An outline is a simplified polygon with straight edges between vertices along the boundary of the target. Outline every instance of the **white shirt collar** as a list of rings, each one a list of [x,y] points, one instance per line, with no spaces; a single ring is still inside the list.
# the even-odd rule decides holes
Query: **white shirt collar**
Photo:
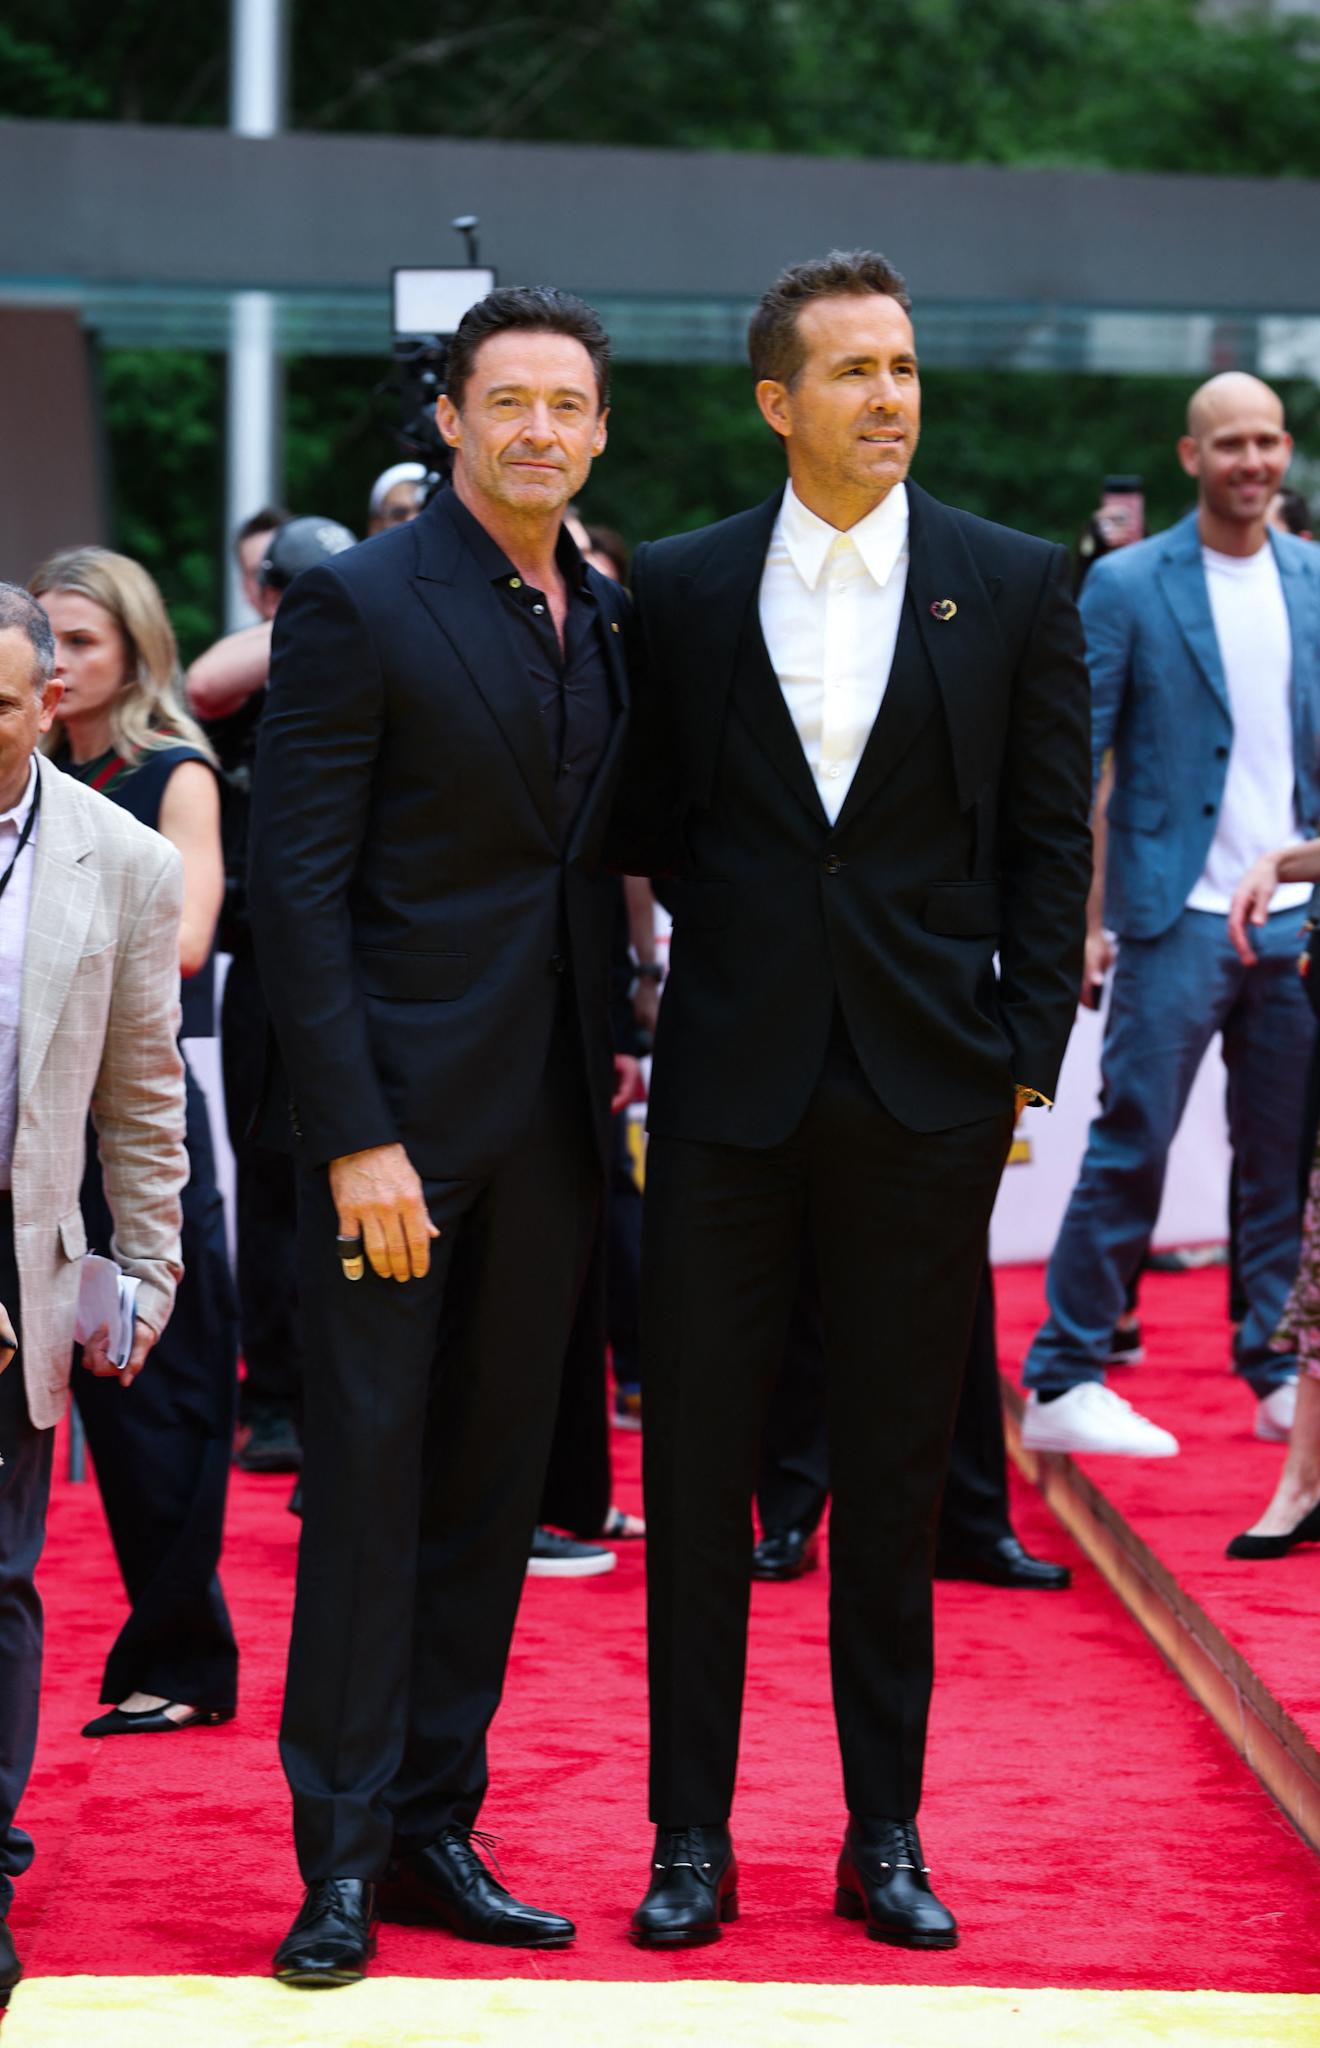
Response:
[[[905,484],[899,482],[875,508],[846,532],[875,583],[884,588],[908,545],[909,511]],[[779,534],[798,574],[808,589],[814,591],[839,531],[802,504],[789,481],[786,487],[778,518]]]
[[[20,837],[35,796],[38,772],[35,756],[30,761],[29,777],[23,793],[15,805],[8,810],[0,812],[0,827],[10,825]]]

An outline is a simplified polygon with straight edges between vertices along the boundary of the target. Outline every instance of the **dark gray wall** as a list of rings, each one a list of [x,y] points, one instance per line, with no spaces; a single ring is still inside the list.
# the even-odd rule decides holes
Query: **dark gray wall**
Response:
[[[62,546],[104,543],[107,537],[105,481],[91,351],[76,313],[52,311],[18,311],[0,308],[0,579],[23,583],[45,556]]]
[[[1320,307],[1320,183],[1014,170],[828,159],[298,135],[261,142],[217,131],[0,121],[0,191],[23,200],[5,205],[0,230],[0,284],[65,277],[93,282],[341,288],[378,286],[391,264],[461,261],[449,218],[467,210],[481,215],[484,250],[507,280],[550,278],[588,292],[753,297],[783,263],[832,245],[878,245],[905,269],[919,299],[1307,314]]]

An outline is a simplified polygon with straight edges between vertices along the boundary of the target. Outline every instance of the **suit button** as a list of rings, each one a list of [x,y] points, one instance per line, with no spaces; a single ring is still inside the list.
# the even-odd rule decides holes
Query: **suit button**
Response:
[[[567,963],[564,956],[557,954],[552,956],[549,962],[550,971],[557,975],[565,973]]]
[[[1211,817],[1215,814],[1216,806],[1212,803],[1206,803],[1203,807],[1203,814],[1207,817]]]
[[[841,858],[834,854],[830,854],[825,858],[823,865],[825,873],[829,875],[836,875],[845,864]]]
[[[1228,746],[1220,744],[1215,749],[1215,759],[1227,759],[1229,752]]]

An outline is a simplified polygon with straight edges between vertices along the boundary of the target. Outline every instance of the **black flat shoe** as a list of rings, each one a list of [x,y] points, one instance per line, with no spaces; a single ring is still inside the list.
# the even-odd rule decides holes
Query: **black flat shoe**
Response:
[[[90,1721],[81,1729],[82,1736],[97,1738],[111,1736],[163,1732],[175,1732],[192,1727],[220,1725],[234,1720],[235,1709],[206,1710],[190,1708],[186,1719],[179,1720],[170,1716],[166,1708],[173,1702],[164,1707],[129,1712],[116,1706]]]
[[[752,1563],[752,1578],[768,1581],[786,1581],[795,1579],[818,1567],[818,1538],[816,1532],[796,1528],[766,1533],[754,1547]]]
[[[288,1935],[278,1948],[273,1959],[273,1973],[280,1982],[295,1988],[334,1988],[363,1980],[369,1959],[374,1953],[375,1886],[370,1882],[353,1878],[317,1880],[308,1886],[304,1902]]]
[[[1041,1560],[1029,1554],[1016,1536],[1011,1534],[990,1545],[970,1552],[937,1554],[933,1575],[938,1579],[967,1581],[1017,1590],[1065,1590],[1072,1584],[1070,1567]]]
[[[865,1921],[869,1937],[914,1949],[948,1949],[958,1946],[957,1921],[931,1890],[915,1821],[852,1818],[849,1823],[836,1870],[835,1912],[841,1917]]]
[[[451,1826],[427,1849],[400,1856],[379,1888],[379,1910],[382,1920],[404,1924],[438,1925],[466,1939],[504,1946],[534,1949],[554,1949],[569,1945],[577,1933],[571,1919],[522,1903],[491,1875],[472,1845],[473,1832]]]
[[[727,1825],[657,1831],[651,1882],[644,1899],[631,1918],[630,1935],[636,1945],[651,1948],[676,1948],[706,1945],[720,1939],[721,1925],[738,1919],[738,1870]]]
[[[23,1970],[6,1920],[0,1917],[0,2010],[7,2006],[10,1994],[22,1978]]]
[[[1226,1556],[1241,1560],[1262,1560],[1282,1557],[1303,1542],[1320,1541],[1320,1502],[1289,1532],[1276,1536],[1241,1534],[1232,1539],[1226,1548]]]

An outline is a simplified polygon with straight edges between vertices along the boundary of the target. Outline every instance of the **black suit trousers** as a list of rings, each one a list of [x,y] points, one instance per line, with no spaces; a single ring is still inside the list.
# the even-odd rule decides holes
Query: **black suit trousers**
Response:
[[[335,1252],[336,1221],[326,1169],[304,1169],[300,1187],[300,1276],[309,1362],[304,1395],[303,1525],[280,1752],[293,1795],[296,1848],[303,1877],[380,1876],[393,1850],[426,1846],[445,1825],[474,1823],[486,1788],[486,1732],[499,1700],[556,1413],[564,1349],[594,1225],[600,1185],[570,999],[564,1000],[531,1125],[520,1142],[479,1179],[423,1182],[431,1217],[440,1228],[426,1279],[345,1281]]]
[[[916,1134],[899,1124],[878,1102],[837,1019],[823,1070],[801,1124],[787,1141],[761,1150],[655,1137],[649,1147],[643,1268],[643,1378],[652,1736],[651,1808],[657,1826],[722,1822],[733,1799],[745,1663],[752,1537],[751,1513],[765,1413],[788,1335],[805,1231],[818,1273],[823,1314],[832,1484],[830,1646],[834,1698],[848,1807],[862,1816],[912,1817],[919,1805],[933,1661],[931,1573],[936,1517],[990,1216],[1011,1135],[1013,1111],[943,1132]]]

